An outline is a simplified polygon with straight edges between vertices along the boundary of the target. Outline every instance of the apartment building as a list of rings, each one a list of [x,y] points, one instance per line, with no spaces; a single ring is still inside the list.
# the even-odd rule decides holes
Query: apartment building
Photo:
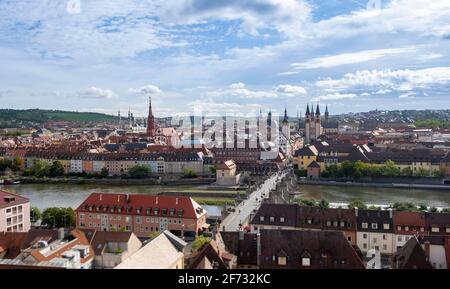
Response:
[[[85,229],[91,229],[105,231],[119,231],[132,232],[139,237],[147,237],[153,232],[158,232],[169,230],[178,236],[193,237],[200,232],[206,227],[206,211],[197,203],[193,199],[188,197],[166,196],[135,195],[123,194],[112,194],[92,193],[76,210],[76,224],[78,228]]]
[[[30,220],[30,204],[29,199],[12,193],[0,190],[0,232],[26,232],[30,229],[31,225]]]
[[[374,249],[378,251],[382,254],[393,254],[396,250],[394,243],[393,213],[390,209],[385,211],[379,210],[361,210],[355,209],[355,213],[357,220],[357,244],[360,249],[364,253],[371,249]]]

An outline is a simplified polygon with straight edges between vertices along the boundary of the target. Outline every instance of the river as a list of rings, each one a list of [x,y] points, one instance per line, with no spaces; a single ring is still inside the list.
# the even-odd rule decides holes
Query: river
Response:
[[[177,191],[194,190],[198,188],[194,186],[166,186],[144,185],[123,186],[113,185],[72,184],[23,184],[15,186],[0,186],[0,189],[16,193],[30,199],[31,206],[37,207],[42,210],[49,207],[68,207],[77,208],[90,194],[95,192],[108,193],[148,194],[151,195],[166,191]],[[223,207],[215,206],[203,205],[207,212],[213,215],[220,215]]]
[[[419,189],[405,189],[383,188],[357,187],[350,187],[298,185],[296,191],[302,193],[297,197],[301,198],[321,200],[322,198],[331,203],[347,203],[356,200],[361,201],[367,204],[382,205],[389,205],[398,202],[410,202],[416,204],[425,204],[429,206],[442,207],[450,207],[450,191],[429,190]]]

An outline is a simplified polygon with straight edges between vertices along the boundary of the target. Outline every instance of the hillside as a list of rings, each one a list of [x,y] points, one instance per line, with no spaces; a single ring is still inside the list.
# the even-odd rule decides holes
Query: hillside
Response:
[[[109,122],[116,121],[117,117],[109,115],[99,113],[81,112],[76,112],[53,110],[27,109],[29,110],[0,109],[0,126],[17,123],[43,123],[49,121],[62,121],[85,122]]]

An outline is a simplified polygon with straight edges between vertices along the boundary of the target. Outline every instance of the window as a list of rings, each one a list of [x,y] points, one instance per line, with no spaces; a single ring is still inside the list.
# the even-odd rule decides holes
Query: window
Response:
[[[265,218],[263,217],[265,216],[260,216],[260,221],[263,222]]]
[[[367,234],[363,234],[363,239],[367,239]]]
[[[402,226],[401,228],[401,226],[397,226],[397,230],[400,231],[401,231]]]
[[[377,238],[373,238],[373,243],[377,243]]]
[[[337,227],[338,225],[338,221],[334,221],[333,224],[334,227]]]
[[[397,238],[398,242],[400,242],[402,241],[402,236],[398,236],[398,240]]]
[[[387,235],[383,234],[383,240],[387,240]]]
[[[383,224],[384,231],[385,230],[389,230],[390,228],[390,224],[385,224],[387,223]],[[408,230],[408,227],[406,227],[406,230]]]
[[[285,218],[284,217],[280,217],[280,222],[284,223],[285,222]],[[450,228],[447,228],[448,231]]]
[[[310,258],[302,258],[302,266],[307,267],[309,267],[311,265],[310,262]]]
[[[387,245],[383,245],[383,250],[386,251],[387,249]]]
[[[446,233],[450,233],[450,227],[446,227]]]
[[[437,233],[440,231],[439,228],[440,227],[433,227],[432,226],[431,231]]]
[[[350,241],[352,241],[352,237],[351,236],[347,236],[348,241],[352,242]]]
[[[81,221],[83,218],[84,220],[84,214],[80,213],[79,217]]]
[[[362,227],[363,229],[367,229],[368,227],[368,223],[362,223]]]
[[[405,226],[405,231],[409,231],[409,227],[407,226]]]
[[[136,223],[140,224],[141,222],[141,217],[136,217]]]
[[[326,224],[328,227],[331,226],[331,221],[327,221]]]
[[[278,265],[286,265],[286,257],[278,257]]]
[[[372,229],[377,229],[378,228],[378,224],[376,223],[372,223],[371,226]]]
[[[270,222],[274,222],[275,220],[275,218],[274,217],[270,217]]]
[[[340,224],[341,227],[345,227],[345,222],[343,221],[341,221]]]

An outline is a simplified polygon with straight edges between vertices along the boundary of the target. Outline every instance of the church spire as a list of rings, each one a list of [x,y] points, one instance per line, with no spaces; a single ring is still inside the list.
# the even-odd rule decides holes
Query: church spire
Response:
[[[316,111],[316,116],[320,116],[321,113],[320,112],[319,104],[317,104]]]
[[[309,104],[307,105],[306,114],[304,115],[309,116],[310,115],[310,111]]]
[[[289,122],[287,113],[287,109],[285,105],[284,116],[283,123],[288,123]]]

